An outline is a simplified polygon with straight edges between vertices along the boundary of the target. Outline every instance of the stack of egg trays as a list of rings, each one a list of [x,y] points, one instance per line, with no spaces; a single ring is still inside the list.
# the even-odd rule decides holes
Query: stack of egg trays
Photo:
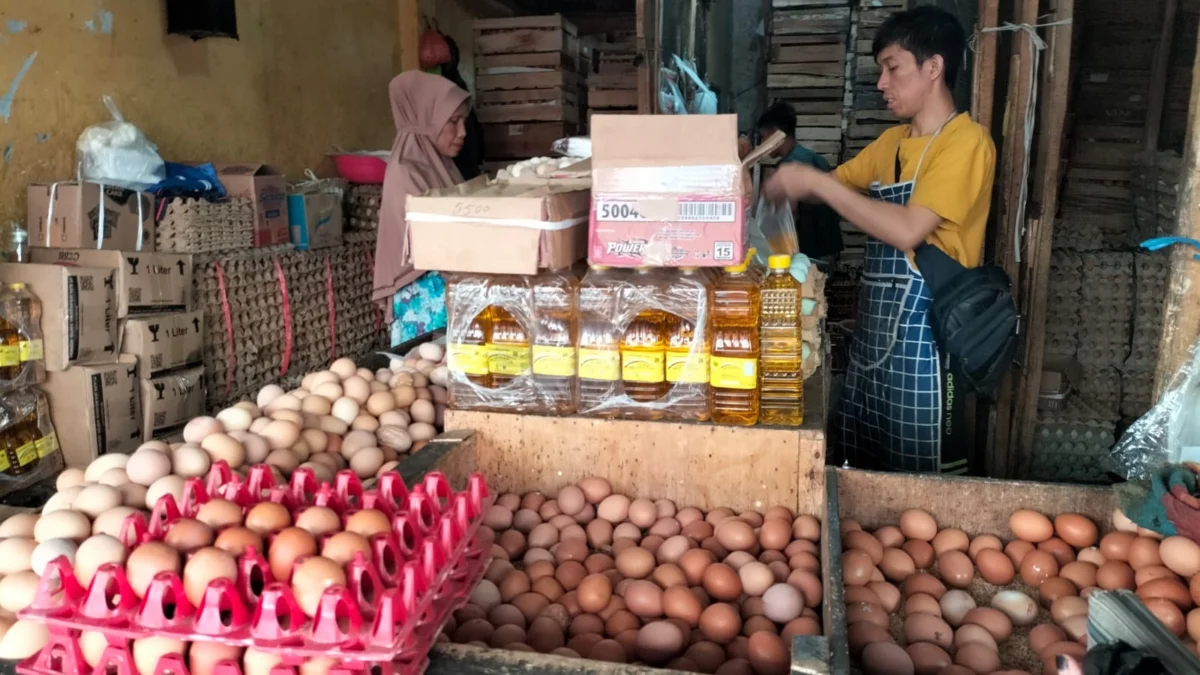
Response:
[[[1128,357],[1134,305],[1133,254],[1126,251],[1081,252],[1082,266],[1082,301],[1079,328],[1079,343],[1077,358],[1085,368],[1121,367]]]
[[[1078,348],[1078,332],[1082,302],[1082,261],[1077,251],[1062,249],[1052,250],[1047,293],[1047,305],[1044,349],[1047,357],[1074,358]]]
[[[249,249],[252,245],[255,223],[255,211],[251,200],[233,198],[216,202],[190,198],[176,198],[169,202],[162,220],[156,228],[156,250],[163,252],[188,253],[197,254]]]
[[[311,620],[302,613],[287,581],[275,582],[265,557],[251,547],[238,560],[239,578],[212,580],[196,608],[187,600],[179,574],[159,573],[139,601],[119,565],[103,564],[86,590],[79,584],[65,556],[52,561],[32,604],[20,613],[21,618],[47,623],[51,641],[37,654],[17,665],[21,675],[86,675],[97,671],[136,675],[129,640],[153,636],[225,644],[282,654],[284,667],[272,674],[292,673],[310,657],[334,658],[334,675],[359,675],[378,667],[380,675],[420,675],[427,663],[427,654],[452,611],[463,605],[485,572],[489,542],[478,540],[480,522],[491,502],[483,476],[474,474],[463,492],[454,493],[442,473],[431,473],[409,493],[397,472],[381,475],[377,489],[365,490],[352,471],[339,472],[333,483],[319,483],[310,471],[298,470],[288,484],[276,485],[267,465],[253,466],[244,480],[219,461],[204,481],[194,477],[185,483],[181,508],[169,494],[159,500],[148,522],[140,513],[129,516],[120,535],[128,546],[162,539],[172,522],[195,513],[212,496],[230,500],[246,509],[267,500],[283,504],[295,514],[307,506],[329,506],[344,518],[363,508],[376,508],[392,518],[394,532],[372,536],[372,559],[357,554],[347,566],[347,587],[327,587]],[[109,643],[94,670],[85,663],[78,640],[80,630],[104,633]],[[159,663],[155,674],[187,675],[186,666],[178,656],[166,656]],[[241,675],[239,663],[223,662],[218,673]]]
[[[1151,370],[1157,365],[1159,341],[1162,333],[1163,310],[1167,287],[1169,258],[1161,253],[1139,251],[1134,253],[1134,302],[1133,323],[1129,357],[1125,363],[1126,369],[1139,370]]]
[[[1031,468],[1031,475],[1042,481],[1086,483],[1105,482],[1111,448],[1115,442],[1115,422],[1108,416],[1097,410],[1079,395],[1071,395],[1066,400],[1063,409],[1054,411],[1041,411],[1035,429]]]
[[[350,187],[347,191],[344,206],[348,230],[377,230],[382,199],[382,185],[357,184]]]
[[[205,312],[205,368],[210,381],[207,404],[214,410],[255,394],[262,386],[324,367],[337,356],[359,357],[382,346],[387,333],[382,314],[371,300],[373,284],[371,266],[374,250],[374,233],[351,233],[342,246],[316,251],[299,252],[287,247],[252,249],[197,258],[194,277],[195,297]],[[222,300],[218,266],[222,274],[233,333],[232,355]],[[288,367],[284,373],[285,330],[290,317],[292,344]],[[284,273],[291,317],[285,316],[278,271]],[[333,289],[336,351],[329,307],[330,275]]]

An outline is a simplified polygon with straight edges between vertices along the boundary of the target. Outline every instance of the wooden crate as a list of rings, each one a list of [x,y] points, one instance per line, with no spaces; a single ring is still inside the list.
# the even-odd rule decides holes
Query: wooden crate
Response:
[[[773,35],[845,34],[849,30],[851,11],[847,5],[839,7],[809,8],[776,11],[772,13],[771,26]]]
[[[568,90],[575,90],[579,85],[580,76],[575,73],[561,70],[547,70],[538,72],[531,72],[490,74],[486,72],[476,72],[476,91],[483,92],[501,90],[541,89],[557,88]]]
[[[520,122],[550,122],[559,121],[577,123],[580,119],[578,97],[574,90],[559,88],[547,88],[545,89],[530,89],[486,91],[478,92],[476,110],[479,121],[484,124]]]
[[[576,134],[576,123],[560,122],[548,122],[481,124],[483,141],[489,159],[523,159],[550,154],[553,141]]]
[[[969,478],[922,474],[889,473],[827,468],[825,482],[830,489],[826,529],[839,533],[844,519],[854,519],[867,531],[898,523],[900,514],[906,509],[917,508],[927,511],[935,518],[940,528],[953,527],[961,529],[969,535],[992,534],[1006,541],[1014,538],[1007,523],[1011,512],[1020,509],[1032,509],[1052,517],[1064,513],[1080,513],[1095,522],[1103,536],[1109,529],[1115,504],[1111,489],[1060,484]],[[836,588],[826,589],[826,596],[834,605],[836,631],[845,631],[844,590],[839,583]],[[1028,646],[1019,631],[1001,646],[1001,658]],[[845,649],[848,645],[844,632],[836,636],[828,629],[831,649]],[[831,663],[842,665],[842,672],[849,672],[849,653],[831,653]],[[1020,668],[1024,664],[1004,663],[1008,668]],[[835,538],[840,553],[840,534]]]
[[[523,68],[556,69],[568,71],[575,70],[577,65],[569,55],[562,52],[535,52],[531,53],[510,53],[483,55],[476,55],[475,60],[476,73],[488,75],[488,71],[509,68]]]
[[[590,109],[636,109],[638,104],[637,78],[631,74],[596,74],[588,78],[588,105]]]
[[[546,52],[561,52],[569,54],[578,54],[578,39],[575,26],[560,15],[551,15],[478,20],[473,23],[474,33],[474,47],[476,55],[511,54]]]

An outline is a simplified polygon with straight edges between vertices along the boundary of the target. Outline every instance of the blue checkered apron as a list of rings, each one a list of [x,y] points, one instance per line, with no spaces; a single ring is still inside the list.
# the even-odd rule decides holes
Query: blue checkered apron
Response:
[[[855,466],[899,471],[958,473],[967,470],[966,458],[943,458],[943,381],[941,364],[930,321],[932,299],[928,285],[904,252],[873,238],[868,238],[856,329],[850,351],[850,361],[837,414],[838,435],[845,459]],[[912,180],[885,185],[873,182],[868,193],[871,198],[905,206],[912,196],[924,152]]]

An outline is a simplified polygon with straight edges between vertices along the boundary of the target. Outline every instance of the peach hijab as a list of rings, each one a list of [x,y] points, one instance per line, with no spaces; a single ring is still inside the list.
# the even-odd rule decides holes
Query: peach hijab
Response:
[[[469,94],[446,78],[412,70],[397,76],[390,82],[389,91],[392,111],[397,132],[386,171],[382,194],[374,273],[373,300],[386,300],[389,316],[391,309],[390,298],[401,288],[421,275],[405,257],[407,233],[405,217],[407,195],[421,195],[429,189],[449,187],[463,181],[451,158],[443,157],[436,148],[436,140],[442,129],[460,106],[469,99]]]

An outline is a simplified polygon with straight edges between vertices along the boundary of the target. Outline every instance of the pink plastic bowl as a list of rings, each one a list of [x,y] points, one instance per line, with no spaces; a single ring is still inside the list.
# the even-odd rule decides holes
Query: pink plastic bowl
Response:
[[[340,177],[352,183],[363,184],[383,184],[386,170],[386,160],[375,156],[362,154],[339,154],[334,156],[335,166]]]

